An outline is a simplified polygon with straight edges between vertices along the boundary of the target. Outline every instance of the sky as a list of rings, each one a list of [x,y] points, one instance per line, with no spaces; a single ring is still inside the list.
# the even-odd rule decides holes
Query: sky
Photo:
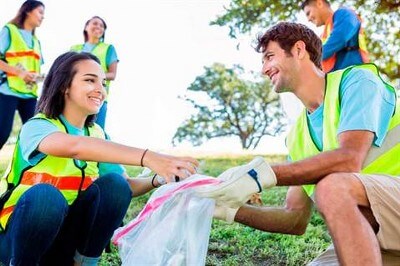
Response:
[[[45,63],[42,71],[46,73],[57,56],[69,49],[71,45],[83,42],[83,28],[86,21],[95,15],[102,17],[107,23],[105,42],[114,45],[120,60],[116,80],[111,84],[106,125],[106,130],[114,141],[141,148],[148,148],[158,151],[171,151],[171,140],[180,124],[194,112],[193,108],[177,96],[185,94],[186,89],[195,79],[204,72],[204,66],[209,66],[218,61],[230,67],[234,64],[241,64],[248,71],[261,71],[261,57],[250,45],[255,36],[245,36],[236,41],[228,37],[228,27],[210,26],[209,22],[224,13],[224,7],[229,5],[230,0],[116,0],[112,1],[102,0],[71,0],[67,1],[43,0],[45,7],[45,18],[41,26],[37,29],[36,34],[41,42]],[[240,152],[240,142],[238,138],[209,141],[196,150],[224,153]],[[255,152],[266,153],[285,153],[284,140],[285,134],[275,138],[267,137],[262,140]],[[2,8],[0,10],[0,26],[5,24],[14,17],[23,1],[19,0],[0,0]],[[282,95],[284,107],[291,122],[296,117],[301,107],[290,94]],[[178,146],[178,150],[194,149],[186,143]],[[240,50],[235,49],[240,42]]]

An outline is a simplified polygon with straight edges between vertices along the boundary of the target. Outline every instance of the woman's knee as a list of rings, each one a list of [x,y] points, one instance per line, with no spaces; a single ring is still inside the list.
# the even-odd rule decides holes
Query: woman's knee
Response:
[[[47,184],[38,184],[33,186],[25,192],[17,203],[16,209],[20,207],[25,208],[29,210],[30,215],[36,216],[42,220],[46,220],[49,222],[53,221],[57,217],[61,217],[62,219],[66,216],[68,209],[68,205],[66,200],[62,194],[58,189],[51,185]]]
[[[130,203],[132,196],[132,192],[130,188],[129,184],[124,176],[115,173],[112,173],[102,176],[97,180],[94,183],[97,187],[101,196],[101,204],[117,207],[121,206],[121,208],[125,208]]]
[[[65,199],[59,190],[48,184],[39,184],[34,186],[33,186],[24,193],[22,195],[18,201],[10,218],[9,226],[13,228],[12,230],[17,230],[21,232],[35,232],[37,233],[42,232],[47,235],[51,235],[58,231],[63,222],[68,210],[68,205]]]
[[[125,177],[119,174],[115,173],[110,173],[100,177],[94,182],[100,189],[100,190],[104,190],[112,192],[113,191],[120,194],[132,196],[132,192],[131,191],[130,186]]]

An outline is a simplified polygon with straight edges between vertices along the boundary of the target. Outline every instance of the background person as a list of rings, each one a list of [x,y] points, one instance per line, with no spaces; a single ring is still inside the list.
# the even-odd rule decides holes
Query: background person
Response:
[[[367,50],[365,38],[361,23],[361,18],[352,9],[345,7],[341,7],[334,12],[331,7],[329,2],[325,0],[307,0],[302,3],[301,7],[305,13],[309,21],[316,25],[318,27],[324,25],[324,30],[321,37],[323,43],[322,52],[322,66],[324,71],[327,72],[338,70],[350,66],[369,62],[369,58]]]
[[[104,20],[98,16],[94,16],[86,22],[83,33],[84,37],[84,43],[72,46],[71,49],[72,51],[83,52],[88,52],[93,54],[99,58],[102,68],[106,75],[106,85],[107,95],[109,92],[110,82],[116,78],[118,61],[119,62],[116,51],[113,45],[104,43],[105,33],[107,26]],[[96,123],[100,125],[104,130],[105,126],[107,107],[107,97],[101,108],[99,113],[97,114]]]
[[[37,80],[40,74],[40,67],[43,63],[43,58],[40,43],[35,34],[35,29],[40,26],[44,18],[44,6],[42,2],[33,0],[28,0],[23,3],[15,17],[0,30],[0,129],[0,150],[6,142],[11,132],[15,114],[17,109],[23,124],[33,116],[37,100]]]
[[[105,77],[98,60],[93,54],[69,52],[58,57],[52,66],[44,83],[43,94],[38,103],[38,114],[23,126],[15,150],[11,167],[3,182],[7,181],[8,189],[6,193],[2,193],[0,209],[0,262],[6,265],[76,265],[97,265],[100,255],[116,228],[120,225],[129,205],[132,196],[138,196],[160,185],[154,178],[129,178],[121,164],[146,166],[165,178],[167,182],[174,181],[176,176],[182,179],[194,172],[198,162],[192,158],[167,156],[150,151],[118,144],[110,141],[102,129],[93,120],[106,96],[104,85]]]
[[[200,196],[215,198],[218,205],[216,216],[229,221],[236,221],[264,231],[298,235],[304,233],[310,218],[312,204],[315,203],[328,227],[334,246],[310,265],[376,265],[400,265],[400,231],[397,226],[400,222],[400,143],[399,139],[400,125],[400,104],[396,102],[395,89],[380,79],[376,66],[371,64],[350,67],[343,71],[337,71],[326,74],[321,70],[321,42],[312,30],[301,24],[283,22],[272,27],[258,39],[257,51],[263,53],[263,64],[262,73],[270,78],[276,92],[292,92],[301,100],[305,108],[288,135],[287,142],[291,162],[269,166],[260,156],[247,165],[232,168],[221,174],[219,178],[224,181],[217,185],[197,189]],[[245,206],[236,211],[252,194],[276,185],[289,186],[284,207],[265,207]]]

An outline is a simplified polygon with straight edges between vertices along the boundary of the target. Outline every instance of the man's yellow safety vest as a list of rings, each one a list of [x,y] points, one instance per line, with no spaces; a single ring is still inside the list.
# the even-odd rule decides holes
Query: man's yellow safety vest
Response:
[[[323,147],[321,152],[317,147],[311,137],[307,121],[306,109],[303,111],[296,123],[289,133],[287,140],[287,145],[291,159],[297,161],[313,156],[326,151],[333,150],[339,147],[337,136],[340,116],[340,107],[339,90],[342,79],[351,69],[356,68],[368,69],[376,75],[380,77],[377,67],[373,64],[362,64],[364,65],[353,66],[326,74],[326,88],[324,100],[323,121]],[[361,173],[378,174],[400,175],[400,102],[399,98],[396,103],[395,112],[390,121],[386,137],[381,147],[372,146],[369,151],[363,164]],[[314,191],[315,185],[304,185],[303,188],[310,197]],[[388,90],[395,94],[395,89],[390,85],[381,79]]]

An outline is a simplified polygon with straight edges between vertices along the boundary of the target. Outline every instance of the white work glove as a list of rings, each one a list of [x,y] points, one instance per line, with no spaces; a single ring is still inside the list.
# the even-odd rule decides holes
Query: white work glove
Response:
[[[261,192],[263,188],[269,188],[275,186],[277,182],[275,174],[267,162],[261,157],[255,157],[252,161],[245,165],[229,169],[222,173],[218,178],[219,180],[224,181],[217,185],[213,185],[203,186],[196,189],[197,195],[201,197],[206,197],[215,199],[217,204],[224,205],[234,208],[240,207],[241,206],[250,199],[251,195],[258,192]]]
[[[234,219],[239,207],[233,208],[229,208],[231,207],[216,204],[215,207],[213,215],[213,218],[225,221],[230,224],[234,222]]]

